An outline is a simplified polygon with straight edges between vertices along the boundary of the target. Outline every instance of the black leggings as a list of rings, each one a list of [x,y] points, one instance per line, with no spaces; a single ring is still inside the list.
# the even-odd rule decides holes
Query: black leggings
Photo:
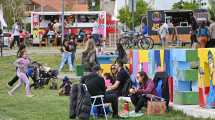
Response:
[[[140,111],[142,107],[147,107],[147,101],[150,99],[148,98],[144,95],[140,95],[134,94],[131,96],[131,100],[135,107],[135,112],[139,112]]]

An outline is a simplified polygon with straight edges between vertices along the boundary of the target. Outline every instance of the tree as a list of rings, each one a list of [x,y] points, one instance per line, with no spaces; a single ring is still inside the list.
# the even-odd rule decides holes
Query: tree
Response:
[[[148,6],[146,2],[142,0],[137,0],[136,7],[136,12],[134,14],[134,25],[135,27],[140,25],[141,23],[141,19],[144,14],[146,14],[147,10],[148,10]],[[126,6],[124,7],[123,8],[119,10],[119,14],[118,18],[121,23],[126,24],[131,30],[132,26],[132,16],[131,14],[133,13],[129,12],[129,8],[130,7]]]
[[[210,5],[208,9],[210,18],[211,20],[215,21],[215,1],[213,0],[209,0],[209,5]]]
[[[88,0],[89,11],[90,10],[95,11],[99,11],[100,9],[100,0]],[[95,2],[95,6],[92,6],[92,2],[94,1]]]
[[[174,3],[172,7],[173,10],[181,9],[188,10],[194,10],[199,8],[199,4],[195,2],[183,2],[179,1],[181,2]]]
[[[0,0],[0,4],[1,3],[3,7],[4,17],[8,25],[8,28],[12,28],[13,23],[14,25],[15,20],[17,20],[22,21],[22,20],[24,16],[24,7],[25,9],[24,4],[25,0]]]

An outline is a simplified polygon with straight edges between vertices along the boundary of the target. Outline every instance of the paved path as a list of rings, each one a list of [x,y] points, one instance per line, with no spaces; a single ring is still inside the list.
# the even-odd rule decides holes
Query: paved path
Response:
[[[32,48],[27,48],[28,52],[28,54],[60,54],[60,47],[30,47]],[[9,50],[11,49],[4,49],[3,52],[3,56],[9,56],[16,55],[17,49]],[[103,50],[107,51],[113,51],[116,49],[113,47],[108,47]],[[77,50],[77,54],[79,54],[85,49],[83,48],[78,48]]]
[[[199,107],[199,105],[173,105],[173,109],[176,110],[181,111],[185,114],[189,116],[192,116],[196,118],[208,118],[215,119],[215,109],[208,109]]]

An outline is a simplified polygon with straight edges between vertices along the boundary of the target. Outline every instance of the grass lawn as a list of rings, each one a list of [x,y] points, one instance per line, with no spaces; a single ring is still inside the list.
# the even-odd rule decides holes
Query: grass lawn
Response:
[[[68,114],[69,98],[67,97],[60,97],[57,95],[57,91],[53,90],[50,90],[47,88],[36,90],[33,89],[32,91],[35,96],[31,98],[28,98],[24,96],[24,87],[19,91],[16,92],[15,96],[10,96],[6,93],[9,89],[6,85],[7,82],[12,79],[12,78],[15,74],[15,68],[13,64],[15,60],[15,56],[10,56],[12,57],[6,57],[0,58],[0,120],[68,120]],[[191,117],[187,117],[180,112],[172,111],[162,116],[144,116],[140,118],[131,118],[128,120],[203,120],[201,119],[195,119]],[[38,61],[54,68],[58,68],[57,67],[60,61],[60,56],[56,54],[56,55],[51,54],[53,55],[33,55],[30,57],[34,60]]]

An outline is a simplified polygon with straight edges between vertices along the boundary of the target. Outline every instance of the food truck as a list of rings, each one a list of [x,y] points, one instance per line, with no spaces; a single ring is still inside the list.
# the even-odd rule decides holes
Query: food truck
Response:
[[[98,24],[98,33],[102,35],[105,38],[107,34],[106,31],[106,12],[104,11],[80,11],[76,12],[72,11],[74,12],[65,12],[64,15],[65,13],[64,24],[66,21],[65,28],[65,29],[71,33],[72,34],[77,35],[80,29],[81,29],[87,33],[92,31],[92,28],[94,23],[94,19],[96,19]],[[47,29],[49,23],[52,23],[57,20],[60,24],[61,22],[61,16],[62,12],[32,12],[31,15],[31,32],[33,35],[33,44],[37,44],[42,38],[45,32],[45,29]]]
[[[175,28],[177,31],[177,39],[183,42],[190,42],[190,38],[191,22],[191,16],[193,16],[193,11],[189,10],[151,10],[153,11],[148,11],[147,15],[147,19],[149,30],[149,34],[153,39],[156,42],[160,42],[160,38],[158,34],[158,30],[159,30],[162,24],[162,23],[166,22],[168,24],[169,28],[169,35],[167,36],[167,40],[171,42],[172,41],[172,36],[174,32]]]

